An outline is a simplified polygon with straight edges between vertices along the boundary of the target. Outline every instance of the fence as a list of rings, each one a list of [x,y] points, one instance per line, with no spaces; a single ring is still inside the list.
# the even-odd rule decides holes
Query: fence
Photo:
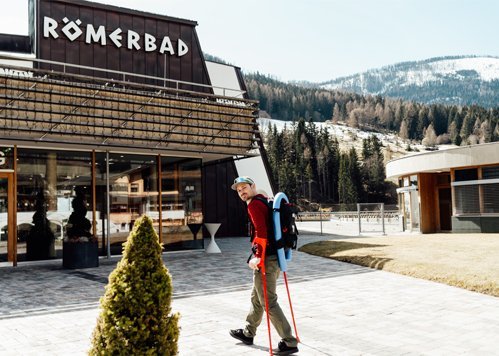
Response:
[[[318,232],[322,233],[355,236],[359,235],[359,222],[362,226],[362,232],[378,232],[383,229],[383,223],[387,233],[394,233],[402,231],[400,217],[400,213],[396,206],[386,206],[382,214],[380,211],[358,211],[357,209],[349,211],[328,211],[306,212],[299,212],[296,219],[298,228],[302,233],[311,232]],[[330,207],[325,209],[331,209]]]

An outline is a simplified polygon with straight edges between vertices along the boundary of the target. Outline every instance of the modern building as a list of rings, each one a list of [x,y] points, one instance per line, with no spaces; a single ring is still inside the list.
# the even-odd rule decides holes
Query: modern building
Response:
[[[215,222],[222,224],[217,236],[241,236],[246,234],[244,207],[229,186],[238,174],[236,164],[246,166],[244,158],[256,157],[258,170],[266,170],[259,155],[259,135],[256,122],[258,103],[249,99],[241,73],[238,67],[205,61],[196,30],[197,22],[78,0],[29,0],[29,34],[25,36],[0,34],[0,261],[16,265],[18,261],[60,257],[62,245],[76,192],[83,191],[88,218],[92,223],[92,233],[99,238],[100,254],[118,254],[135,220],[144,213],[150,216],[166,250],[203,248],[202,232],[196,233],[202,222]],[[46,219],[55,238],[49,254],[36,254],[37,245],[28,243],[39,218]]]
[[[389,161],[386,168],[387,178],[398,178],[399,183],[398,194],[404,229],[410,231],[419,231],[423,233],[431,233],[447,231],[456,232],[499,232],[499,142],[496,142],[416,154]]]

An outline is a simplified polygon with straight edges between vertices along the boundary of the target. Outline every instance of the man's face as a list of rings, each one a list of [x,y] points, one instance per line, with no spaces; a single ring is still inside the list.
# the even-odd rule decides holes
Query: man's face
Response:
[[[256,186],[251,186],[250,184],[246,183],[242,183],[237,186],[237,192],[239,196],[242,200],[246,202],[251,199],[256,195],[254,187]]]

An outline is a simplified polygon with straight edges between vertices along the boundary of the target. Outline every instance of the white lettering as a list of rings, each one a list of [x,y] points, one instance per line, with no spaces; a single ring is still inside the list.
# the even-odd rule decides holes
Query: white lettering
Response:
[[[65,25],[59,30],[69,41],[74,41],[85,33],[85,43],[89,44],[98,43],[103,46],[108,45],[107,37],[118,49],[123,46],[122,28],[117,28],[107,35],[105,34],[110,31],[103,25],[97,26],[90,24],[83,25],[84,30],[81,29],[82,22],[79,18],[73,21],[65,17],[61,20]],[[140,50],[141,46],[139,43],[142,39],[144,43],[143,47],[146,52],[158,51],[162,54],[167,53],[171,55],[175,55],[175,48],[169,36],[164,36],[158,49],[159,38],[157,38],[153,35],[146,33],[142,35],[132,30],[127,30],[127,48],[131,50]],[[51,37],[55,39],[59,38],[60,34],[57,30],[60,25],[55,19],[45,16],[43,26],[43,35],[46,39]],[[184,41],[179,38],[177,39],[177,54],[180,58],[189,52],[189,47]]]
[[[144,47],[146,52],[148,52],[155,51],[157,48],[156,42],[156,38],[153,36],[147,33],[145,33],[144,36]]]
[[[80,30],[79,25],[81,25],[81,20],[77,19],[76,21],[70,21],[67,17],[63,18],[63,22],[67,24],[62,28],[62,31],[70,41],[73,41],[77,39],[83,33],[81,29]]]
[[[130,30],[128,30],[128,44],[127,48],[131,50],[133,46],[136,50],[139,50],[141,48],[138,43],[140,36],[137,32]]]
[[[111,40],[116,46],[116,47],[121,48],[122,44],[121,45],[122,36],[120,35],[122,32],[123,31],[119,28],[118,28],[115,30],[110,34],[109,33],[109,37]]]
[[[171,56],[175,54],[172,43],[169,37],[168,36],[164,36],[159,52],[163,54],[166,52],[169,52]]]
[[[58,26],[58,22],[53,19],[45,16],[44,19],[44,27],[43,29],[44,33],[44,37],[49,38],[47,37],[52,36],[56,40],[59,36],[55,30]]]
[[[180,39],[178,39],[178,56],[180,57],[188,53],[188,46]]]
[[[11,69],[4,68],[0,68],[0,75],[10,76],[23,77],[28,78],[32,78],[33,76],[33,72],[15,70]]]
[[[0,151],[0,166],[5,165],[6,163],[5,153],[2,151]]]
[[[87,44],[91,44],[92,40],[94,42],[99,42],[100,40],[100,44],[104,46],[106,45],[106,36],[105,27],[101,25],[98,28],[96,32],[95,29],[93,25],[89,24],[88,23],[86,30],[86,42]]]

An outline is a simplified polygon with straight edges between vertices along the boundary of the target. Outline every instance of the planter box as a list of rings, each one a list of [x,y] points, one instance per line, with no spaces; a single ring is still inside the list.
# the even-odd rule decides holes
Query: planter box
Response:
[[[74,269],[86,268],[99,267],[98,242],[63,242],[63,268]]]

